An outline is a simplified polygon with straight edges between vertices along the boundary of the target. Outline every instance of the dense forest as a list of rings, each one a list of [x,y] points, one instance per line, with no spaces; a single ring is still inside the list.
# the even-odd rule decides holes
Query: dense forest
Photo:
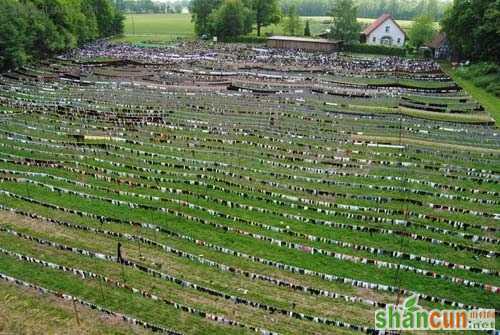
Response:
[[[31,60],[41,59],[46,57],[78,46],[93,40],[118,34],[123,31],[123,15],[117,10],[113,1],[108,0],[0,0],[0,12],[2,16],[0,22],[0,70],[18,67]]]

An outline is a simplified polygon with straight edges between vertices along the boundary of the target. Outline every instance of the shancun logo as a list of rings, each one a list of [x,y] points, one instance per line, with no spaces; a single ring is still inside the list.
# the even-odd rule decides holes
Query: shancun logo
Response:
[[[375,328],[378,330],[448,330],[452,331],[461,330],[495,330],[495,309],[457,310],[426,310],[418,305],[418,296],[414,295],[406,299],[402,305],[395,305],[391,304],[387,305],[385,309],[380,309],[375,312]]]

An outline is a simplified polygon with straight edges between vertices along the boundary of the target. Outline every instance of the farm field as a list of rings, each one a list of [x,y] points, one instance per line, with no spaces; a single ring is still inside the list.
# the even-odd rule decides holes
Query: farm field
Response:
[[[161,44],[171,42],[179,38],[186,39],[194,38],[194,26],[191,20],[190,14],[130,14],[126,16],[124,36],[115,40],[122,42],[145,44]],[[313,35],[322,33],[329,25],[330,17],[302,17],[303,22],[309,20]],[[281,25],[271,25],[262,29],[262,34],[273,34],[278,35],[283,33]],[[412,22],[407,20],[397,20],[398,24],[405,30],[409,28]],[[375,19],[360,18],[358,21],[365,25],[370,24]]]
[[[395,58],[371,58],[333,53],[328,55],[263,49],[241,44],[210,44],[187,42],[151,48],[100,42],[68,54],[0,76],[0,297],[15,297],[45,307],[47,317],[39,321],[43,330],[66,326],[73,333],[89,333],[93,317],[100,333],[221,334],[374,334],[374,311],[416,294],[423,308],[500,308],[500,213],[500,141],[493,117],[433,62]],[[18,304],[0,310],[0,316],[28,313]],[[19,328],[16,322],[4,325],[0,320],[0,331]]]

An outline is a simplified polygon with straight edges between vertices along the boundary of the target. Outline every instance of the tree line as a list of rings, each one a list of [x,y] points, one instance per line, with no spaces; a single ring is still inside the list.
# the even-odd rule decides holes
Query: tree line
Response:
[[[123,16],[117,9],[113,1],[109,0],[0,0],[0,70],[19,67],[29,61],[42,59],[78,46],[96,39],[123,33]]]
[[[183,9],[189,7],[190,0],[178,0],[172,1],[168,3],[161,2],[157,2],[150,0],[116,0],[116,4],[119,10],[126,13],[138,13],[136,14],[145,13],[182,13]]]
[[[416,1],[400,0],[356,0],[355,4],[358,9],[358,17],[367,18],[377,18],[387,12],[391,13],[396,19],[403,20],[411,20],[417,16],[423,15],[431,17],[436,20],[442,18],[446,7],[449,3],[449,0],[420,0]],[[332,0],[282,0],[280,5],[284,8],[294,5],[301,16],[327,16],[331,10],[332,4]]]
[[[392,13],[395,18],[403,20],[410,20],[419,15],[425,15],[433,18],[436,20],[442,18],[446,7],[450,0],[419,0],[415,1],[399,0],[356,0],[356,4],[359,9],[358,13],[359,17],[368,18],[376,18],[384,13],[388,12]],[[181,13],[183,9],[189,7],[190,0],[173,0],[167,3],[150,0],[116,0],[118,8],[124,12],[131,13]],[[284,13],[287,9],[293,6],[297,11],[300,16],[328,16],[331,8],[331,0],[280,0],[279,5]]]

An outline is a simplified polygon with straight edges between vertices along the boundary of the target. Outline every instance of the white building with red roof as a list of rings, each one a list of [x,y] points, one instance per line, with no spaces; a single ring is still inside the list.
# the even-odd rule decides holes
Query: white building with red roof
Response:
[[[371,45],[381,45],[397,47],[403,47],[406,39],[406,35],[402,28],[398,24],[394,19],[391,14],[386,13],[381,16],[377,19],[364,30],[361,34],[361,42]]]

